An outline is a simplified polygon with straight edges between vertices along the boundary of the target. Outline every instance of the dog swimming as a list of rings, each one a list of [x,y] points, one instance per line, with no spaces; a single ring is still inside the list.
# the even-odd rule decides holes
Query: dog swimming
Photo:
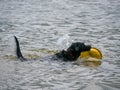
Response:
[[[66,49],[68,50],[62,50],[59,52],[51,56],[53,60],[57,60],[70,61],[76,61],[80,55],[82,51],[83,52],[86,51],[90,51],[91,47],[90,45],[85,45],[84,43],[80,42],[76,42],[74,43],[73,43],[70,45],[71,46]],[[21,60],[22,61],[27,61],[30,59],[25,58],[22,54],[20,47],[19,42],[16,36],[14,36],[16,45],[16,54],[17,58]]]

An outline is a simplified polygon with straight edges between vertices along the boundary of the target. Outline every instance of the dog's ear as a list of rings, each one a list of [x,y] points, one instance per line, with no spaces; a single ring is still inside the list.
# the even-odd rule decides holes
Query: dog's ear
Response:
[[[72,45],[66,50],[73,52],[77,52],[81,50],[79,49],[82,49],[84,47],[84,43],[78,42],[74,43],[72,43]]]
[[[75,47],[75,51],[79,51],[79,47]]]
[[[85,47],[84,43],[79,42],[75,42],[77,43],[74,43],[74,47],[76,52],[79,51],[79,52],[83,50],[82,49]]]

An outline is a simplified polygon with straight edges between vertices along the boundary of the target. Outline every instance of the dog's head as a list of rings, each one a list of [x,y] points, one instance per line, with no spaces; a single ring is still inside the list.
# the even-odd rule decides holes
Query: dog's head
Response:
[[[79,42],[75,42],[77,43],[72,43],[72,45],[66,50],[69,52],[74,56],[74,59],[76,59],[80,56],[81,52],[85,51],[89,51],[91,48],[91,46],[89,45],[84,45],[86,44]]]

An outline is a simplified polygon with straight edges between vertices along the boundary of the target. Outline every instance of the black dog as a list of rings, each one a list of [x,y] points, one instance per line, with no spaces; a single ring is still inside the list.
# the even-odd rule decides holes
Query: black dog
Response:
[[[84,45],[86,44],[79,42],[75,42],[77,43],[72,43],[72,44],[66,51],[64,50],[60,51],[60,52],[55,54],[54,56],[53,54],[54,58],[52,58],[56,60],[57,59],[55,58],[60,59],[64,61],[73,61],[78,60],[76,59],[80,56],[81,52],[85,51],[89,51],[91,48],[91,46],[89,45]],[[14,36],[16,44],[16,54],[18,58],[22,61],[26,61],[29,59],[24,58],[21,52],[18,40],[16,36]]]

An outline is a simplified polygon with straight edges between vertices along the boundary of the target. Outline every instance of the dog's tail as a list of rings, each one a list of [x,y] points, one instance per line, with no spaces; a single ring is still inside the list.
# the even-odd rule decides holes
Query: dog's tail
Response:
[[[23,57],[22,53],[21,52],[19,42],[16,36],[14,36],[16,44],[16,54],[18,58],[22,61],[26,61],[27,59]]]

